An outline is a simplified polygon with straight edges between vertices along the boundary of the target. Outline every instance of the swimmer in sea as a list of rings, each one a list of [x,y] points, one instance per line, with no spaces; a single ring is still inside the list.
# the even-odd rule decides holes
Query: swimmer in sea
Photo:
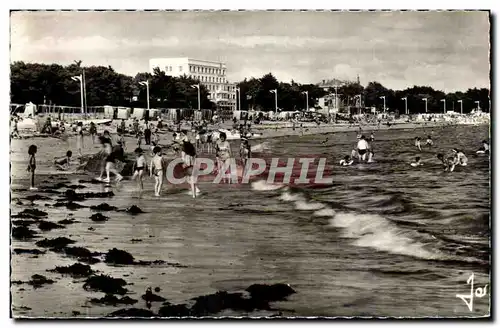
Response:
[[[455,167],[455,158],[453,157],[448,157],[448,159],[444,162],[445,164],[445,171],[453,172]]]
[[[358,156],[359,161],[366,161],[368,149],[369,149],[369,145],[367,141],[366,140],[364,135],[363,134],[360,138],[360,139],[357,144],[357,148]]]
[[[136,148],[134,152],[136,156],[136,160],[134,164],[132,180],[138,179],[137,180],[137,184],[139,192],[143,192],[143,177],[144,171],[146,167],[146,160],[143,154],[143,150],[140,148]]]
[[[483,146],[475,153],[482,154],[488,154],[489,152],[489,147],[490,149],[489,143],[485,140],[482,141]]]
[[[370,150],[369,148],[368,153],[368,158],[367,163],[372,163],[374,162],[373,157],[374,157],[374,153],[371,148]]]
[[[70,150],[68,150],[65,157],[61,158],[55,159],[54,163],[56,166],[57,167],[62,170],[68,170],[70,167],[70,162],[72,155],[72,151]]]
[[[415,145],[419,150],[420,152],[421,150],[421,138],[419,137],[415,137]]]
[[[455,164],[457,164],[463,166],[467,166],[467,164],[468,160],[464,153],[456,148],[455,148],[452,150],[454,154],[454,158]]]
[[[428,146],[433,146],[433,141],[431,136],[430,135],[427,137],[426,144]]]
[[[417,167],[423,165],[422,161],[421,163],[421,159],[420,157],[416,157],[415,160],[415,162],[412,162],[410,165],[414,167]]]
[[[345,156],[340,162],[339,164],[342,166],[350,166],[353,162],[353,161],[350,156]]]
[[[161,148],[157,146],[157,147],[154,148],[153,153],[154,151],[154,156],[151,161],[150,166],[150,176],[154,175],[155,179],[155,185],[154,189],[156,198],[157,197],[159,197],[162,186],[163,180],[163,159],[161,155]]]
[[[447,164],[444,158],[444,155],[440,153],[438,154],[437,155],[438,160],[443,164],[444,168],[445,166],[446,168]]]

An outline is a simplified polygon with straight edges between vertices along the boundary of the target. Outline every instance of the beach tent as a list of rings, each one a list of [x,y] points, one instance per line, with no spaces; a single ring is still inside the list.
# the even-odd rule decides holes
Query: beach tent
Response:
[[[104,108],[104,114],[105,118],[114,118],[114,112],[115,112],[113,107],[108,105],[105,105]]]
[[[119,107],[117,110],[117,119],[124,119],[126,120],[130,118],[131,110],[130,108],[123,107]]]
[[[142,108],[134,108],[132,113],[131,116],[133,118],[142,119],[144,118],[146,113],[146,109]]]
[[[32,117],[36,117],[35,116],[37,112],[37,106],[31,102],[25,105],[25,108],[23,116],[28,117],[31,115]]]

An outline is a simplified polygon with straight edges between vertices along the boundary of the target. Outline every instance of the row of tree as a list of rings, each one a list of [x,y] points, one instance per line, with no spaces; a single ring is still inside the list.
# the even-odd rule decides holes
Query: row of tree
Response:
[[[80,83],[71,78],[85,72],[87,106],[101,106],[106,105],[134,107],[146,107],[147,99],[147,89],[138,82],[149,80],[150,108],[198,108],[198,90],[191,86],[200,82],[186,76],[172,77],[157,69],[152,73],[139,73],[134,77],[118,73],[111,67],[98,66],[82,67],[80,60],[74,63],[67,66],[17,62],[11,63],[11,102],[18,103],[53,104],[80,107]],[[470,89],[464,92],[445,93],[427,86],[416,86],[402,90],[394,90],[386,88],[378,82],[370,82],[366,87],[354,82],[343,85],[335,90],[331,88],[327,90],[313,84],[300,84],[293,81],[289,83],[280,82],[270,73],[258,78],[246,79],[238,83],[241,108],[269,111],[275,111],[275,94],[270,90],[277,90],[277,104],[279,109],[289,111],[306,109],[307,103],[310,108],[318,107],[320,98],[332,99],[335,93],[340,101],[341,106],[374,107],[380,111],[384,111],[384,96],[386,110],[404,113],[406,104],[403,98],[407,99],[407,108],[410,113],[422,113],[426,111],[433,113],[441,113],[445,110],[461,111],[461,103],[465,114],[478,106],[485,111],[490,111],[490,93],[488,89]],[[205,86],[200,85],[201,108],[216,109],[217,105],[208,99],[209,92]]]

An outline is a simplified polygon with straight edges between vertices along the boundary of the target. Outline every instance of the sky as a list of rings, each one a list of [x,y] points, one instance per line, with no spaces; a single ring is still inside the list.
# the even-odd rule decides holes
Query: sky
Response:
[[[374,80],[391,89],[402,89],[416,85],[427,85],[446,92],[464,91],[470,88],[490,87],[489,73],[490,69],[489,18],[488,12],[279,12],[250,11],[244,12],[132,12],[11,12],[11,61],[68,64],[81,59],[84,65],[110,65],[118,72],[130,75],[148,71],[150,58],[167,57],[188,57],[197,59],[226,61],[229,81],[238,82],[245,78],[259,77],[271,71],[281,82],[317,83],[332,78],[355,80],[358,74],[363,85]]]

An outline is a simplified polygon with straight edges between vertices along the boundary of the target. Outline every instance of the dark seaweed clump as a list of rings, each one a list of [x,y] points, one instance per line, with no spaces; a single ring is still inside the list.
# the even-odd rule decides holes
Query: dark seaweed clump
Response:
[[[35,288],[39,288],[46,284],[51,284],[55,283],[55,281],[50,279],[45,278],[47,277],[40,275],[36,274],[32,276],[30,281],[27,282],[28,284],[33,286]]]
[[[27,249],[15,248],[14,250],[13,248],[13,252],[17,254],[28,254],[41,255],[46,253],[46,252],[41,250],[35,249]]]
[[[87,277],[93,274],[94,272],[89,265],[79,264],[81,263],[76,263],[70,266],[58,266],[57,265],[55,269],[48,270],[46,271],[53,272],[57,272],[57,273],[69,275],[76,278],[79,277]]]
[[[29,227],[22,226],[18,226],[20,227],[13,227],[12,230],[12,238],[19,240],[28,240],[33,238],[37,235],[35,231],[28,228]]]
[[[50,248],[61,249],[67,246],[67,245],[75,243],[76,241],[70,239],[65,237],[56,237],[58,238],[50,239],[44,239],[37,242],[36,243],[37,246],[46,248]]]
[[[137,303],[138,301],[127,296],[124,296],[120,298],[115,296],[112,294],[107,294],[103,297],[98,299],[99,298],[92,298],[90,301],[91,303],[107,305],[116,306],[123,304],[126,305],[131,305]]]
[[[90,218],[92,221],[97,222],[103,222],[108,220],[110,218],[100,213],[96,213],[92,215],[91,214]]]
[[[83,286],[85,290],[99,291],[108,294],[116,294],[123,295],[127,293],[127,289],[122,287],[127,285],[126,280],[119,278],[114,278],[109,276],[103,275],[99,276],[92,276],[88,278]]]
[[[96,206],[91,206],[90,209],[96,211],[116,211],[117,209],[117,207],[111,206],[109,204],[105,203],[102,203]]]
[[[49,231],[53,229],[64,229],[65,227],[61,225],[51,222],[43,220],[39,223],[38,228],[42,231]]]

